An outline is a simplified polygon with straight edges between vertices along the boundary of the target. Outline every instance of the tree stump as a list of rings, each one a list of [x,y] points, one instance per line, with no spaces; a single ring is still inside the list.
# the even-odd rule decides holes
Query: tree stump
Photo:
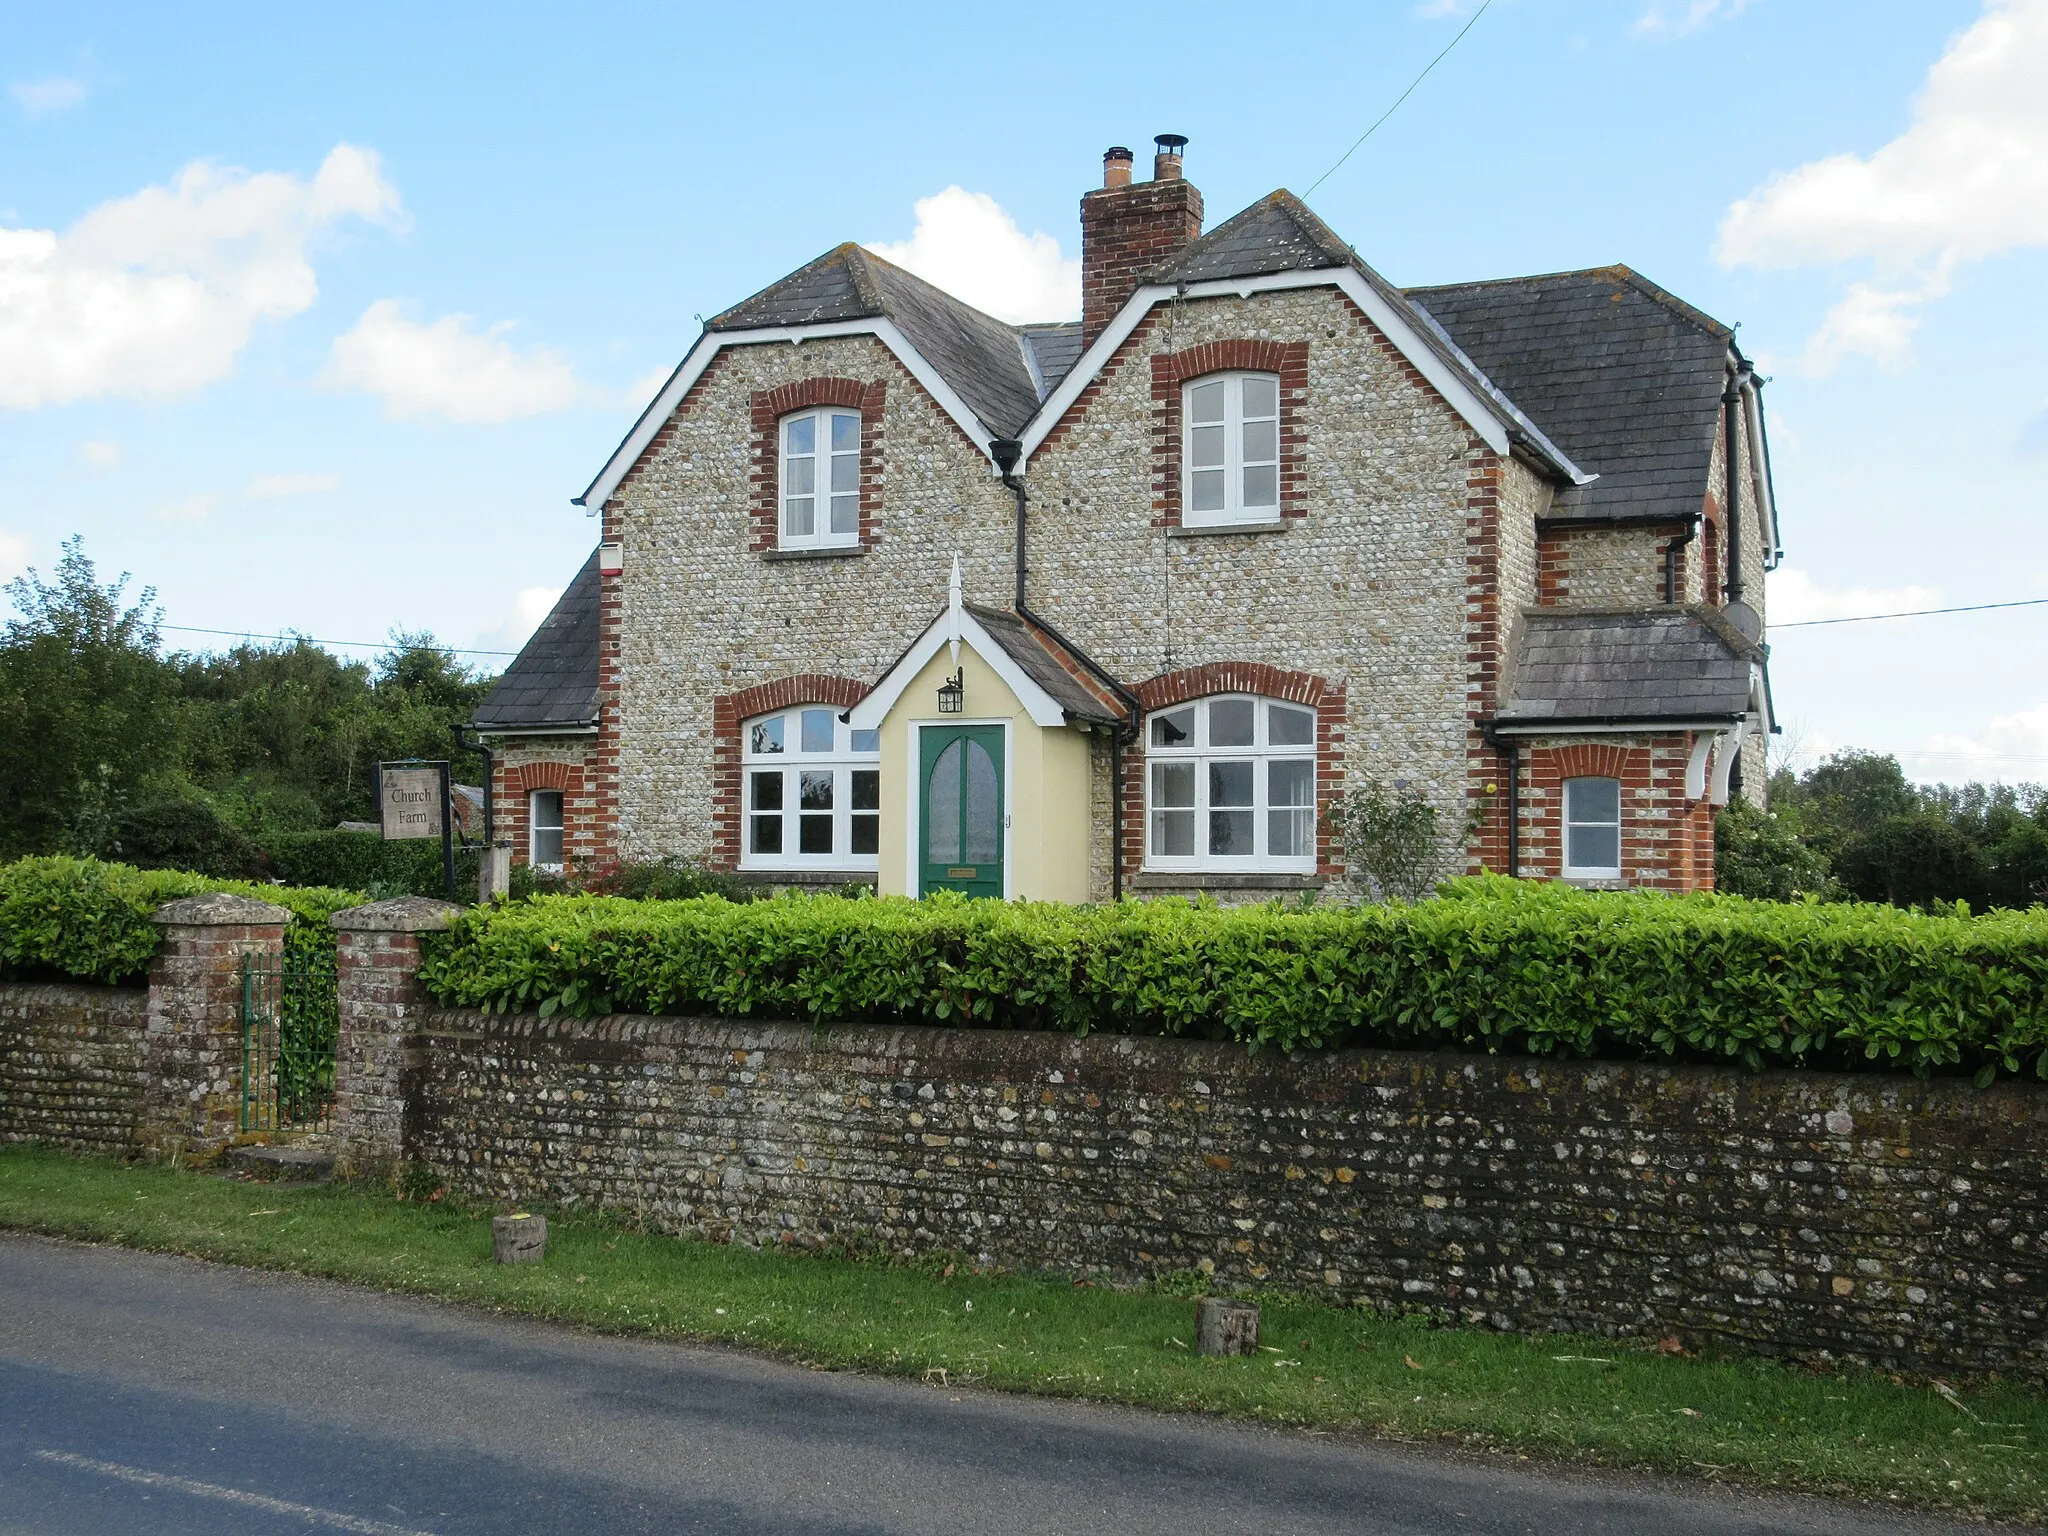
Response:
[[[545,1258],[547,1234],[546,1219],[541,1216],[522,1213],[494,1216],[492,1223],[493,1259],[500,1264],[539,1263]]]
[[[1218,1356],[1249,1355],[1258,1347],[1259,1311],[1257,1304],[1222,1298],[1203,1298],[1198,1303],[1196,1331],[1198,1354]]]

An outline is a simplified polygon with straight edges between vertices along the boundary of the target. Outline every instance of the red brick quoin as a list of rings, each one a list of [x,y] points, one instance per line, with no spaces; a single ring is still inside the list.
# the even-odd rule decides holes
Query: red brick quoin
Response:
[[[1261,662],[1214,662],[1163,674],[1140,683],[1133,689],[1145,715],[1195,699],[1218,694],[1250,694],[1311,707],[1316,711],[1316,759],[1318,814],[1318,872],[1329,879],[1344,874],[1331,837],[1330,817],[1341,794],[1346,716],[1346,688],[1315,674],[1284,670]],[[1124,870],[1134,872],[1144,868],[1146,760],[1141,748],[1127,753],[1123,762],[1123,825],[1118,829]]]
[[[1221,371],[1255,371],[1279,375],[1280,514],[1284,519],[1306,516],[1306,481],[1302,462],[1305,434],[1299,422],[1299,403],[1306,398],[1308,383],[1308,343],[1226,339],[1152,357],[1154,500],[1154,526],[1181,526],[1182,386],[1187,382]]]
[[[751,393],[751,420],[754,439],[751,511],[753,529],[749,552],[758,554],[776,548],[779,535],[780,470],[779,422],[792,412],[830,405],[860,412],[861,422],[859,544],[870,548],[878,541],[883,479],[883,411],[887,388],[884,380],[864,381],[823,376]]]
[[[713,832],[709,858],[711,867],[729,872],[738,869],[742,851],[742,724],[753,717],[804,704],[850,709],[868,692],[868,684],[856,679],[820,674],[798,674],[713,698]]]

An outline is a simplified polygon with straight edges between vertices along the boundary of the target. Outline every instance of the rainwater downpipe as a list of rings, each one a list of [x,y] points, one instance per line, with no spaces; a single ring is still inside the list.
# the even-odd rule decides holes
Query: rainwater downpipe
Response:
[[[1519,878],[1519,743],[1512,738],[1501,736],[1488,727],[1487,734],[1489,742],[1506,760],[1506,872],[1510,878]]]
[[[1740,488],[1738,433],[1738,411],[1742,398],[1740,386],[1742,377],[1750,371],[1750,365],[1743,360],[1731,373],[1721,398],[1724,408],[1724,525],[1726,532],[1726,558],[1727,572],[1723,590],[1723,606],[1731,606],[1742,599]]]
[[[1678,559],[1684,548],[1692,542],[1697,535],[1698,518],[1686,523],[1682,531],[1671,539],[1665,548],[1664,597],[1665,604],[1674,604],[1679,601],[1681,593],[1677,565]]]
[[[1027,490],[1014,471],[1022,455],[1022,443],[1016,440],[997,439],[988,446],[1003,483],[1015,498],[1015,574],[1014,611],[1044,632],[1077,658],[1084,654],[1053,625],[1031,611],[1027,603]],[[1111,856],[1112,900],[1121,900],[1123,892],[1122,849],[1123,814],[1122,749],[1136,734],[1142,710],[1137,697],[1112,679],[1105,679],[1129,711],[1130,724],[1110,727],[1112,818]]]

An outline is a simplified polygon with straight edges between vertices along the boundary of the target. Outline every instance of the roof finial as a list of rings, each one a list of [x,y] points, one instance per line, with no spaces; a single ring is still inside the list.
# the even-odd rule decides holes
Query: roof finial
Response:
[[[948,635],[951,661],[958,667],[963,625],[962,569],[960,555],[956,550],[953,559],[949,581],[948,604]]]

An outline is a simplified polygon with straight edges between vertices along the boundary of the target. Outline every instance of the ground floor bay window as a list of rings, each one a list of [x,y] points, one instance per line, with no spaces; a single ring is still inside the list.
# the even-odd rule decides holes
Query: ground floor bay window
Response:
[[[1312,874],[1316,867],[1315,713],[1312,709],[1255,697],[1217,695],[1153,713],[1146,725],[1146,866],[1147,870]]]
[[[878,869],[880,802],[879,732],[851,729],[833,707],[805,706],[751,719],[743,727],[743,816],[742,869],[869,872]]]

